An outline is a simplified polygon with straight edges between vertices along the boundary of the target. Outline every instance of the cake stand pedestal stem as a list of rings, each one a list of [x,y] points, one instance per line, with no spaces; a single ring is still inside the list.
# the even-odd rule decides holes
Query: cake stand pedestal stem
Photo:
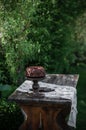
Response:
[[[33,86],[32,84],[33,92],[37,92],[35,93],[39,92],[39,85],[37,80],[33,80]]]

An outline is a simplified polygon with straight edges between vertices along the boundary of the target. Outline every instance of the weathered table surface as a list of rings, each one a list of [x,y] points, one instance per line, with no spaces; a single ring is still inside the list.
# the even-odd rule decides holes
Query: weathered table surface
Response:
[[[7,100],[14,101],[20,106],[23,111],[23,112],[26,116],[25,117],[24,123],[21,126],[19,130],[40,130],[38,129],[45,130],[70,130],[70,128],[65,120],[65,119],[68,115],[70,112],[71,105],[71,101],[68,99],[58,98],[54,98],[38,97],[32,97],[27,94],[28,93],[24,93],[17,91],[15,91]],[[45,80],[44,78],[43,82],[55,84],[59,85],[63,85],[63,86],[67,85],[71,87],[76,87],[79,75],[73,75],[55,74],[47,74]]]

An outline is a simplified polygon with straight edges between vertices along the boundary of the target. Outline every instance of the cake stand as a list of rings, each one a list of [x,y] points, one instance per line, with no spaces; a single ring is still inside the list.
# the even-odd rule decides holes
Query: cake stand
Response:
[[[27,79],[32,81],[33,82],[32,87],[33,88],[29,90],[33,91],[28,95],[32,97],[32,96],[35,97],[44,97],[44,94],[41,92],[40,91],[41,87],[39,86],[38,81],[40,81],[44,79],[46,77],[36,77],[38,78],[32,77],[27,77]]]

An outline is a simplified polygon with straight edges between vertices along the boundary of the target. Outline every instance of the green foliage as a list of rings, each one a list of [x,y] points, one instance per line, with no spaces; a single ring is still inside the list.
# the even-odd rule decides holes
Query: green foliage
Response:
[[[86,0],[0,0],[0,84],[3,84],[3,90],[4,88],[4,84],[20,84],[24,79],[24,72],[26,67],[32,65],[41,65],[45,67],[47,73],[79,73],[79,68],[86,66],[86,9]],[[1,99],[0,102],[0,125],[0,130],[13,130],[17,130],[22,121],[21,113],[19,109],[15,104],[11,104],[6,101]],[[86,100],[85,87],[86,86],[85,79],[85,74],[81,74],[82,69],[80,73],[82,76],[78,88],[78,100],[79,98],[78,106],[79,112],[78,117],[77,130],[81,129],[85,130],[85,122],[86,118],[84,117],[86,108],[86,103],[85,98]],[[11,91],[7,92],[8,91],[3,91],[1,96],[7,97]],[[85,73],[86,67],[84,71]],[[84,88],[82,91],[82,87]]]
[[[1,123],[0,128],[2,130],[8,130],[6,129],[11,130],[18,130],[19,127],[23,120],[23,118],[22,114],[20,110],[16,105],[17,104],[9,103],[4,99],[0,99],[0,125]]]
[[[81,129],[85,130],[86,128],[86,123],[85,125],[86,118],[85,114],[86,116],[86,92],[85,94],[86,90],[86,67],[82,67],[84,68],[79,68],[78,72],[80,75],[78,84],[77,89],[77,94],[78,104],[77,103],[78,107],[77,124],[77,130],[81,130]]]
[[[24,72],[26,67],[32,65],[41,65],[45,67],[47,72],[50,73],[77,73],[77,70],[78,66],[86,66],[85,57],[86,52],[85,47],[86,47],[85,40],[85,33],[82,32],[84,31],[85,32],[84,25],[85,27],[85,21],[82,28],[81,24],[83,18],[83,14],[85,14],[86,10],[86,2],[83,0],[63,0],[43,0],[45,1],[39,0],[33,0],[35,1],[29,0],[6,0],[0,0],[1,4],[0,5],[0,18],[1,16],[0,23],[1,41],[0,43],[4,51],[3,51],[5,59],[3,62],[1,60],[0,64],[4,62],[6,67],[4,67],[0,73],[6,68],[7,70],[10,74],[11,81],[14,83],[19,84],[24,80]],[[80,37],[79,32],[83,35],[84,40],[79,40],[81,36]],[[86,18],[84,15],[84,22]],[[81,28],[81,31],[78,30]]]
[[[4,47],[5,53],[6,62],[8,69],[9,71],[10,69],[10,74],[13,79],[14,84],[15,83],[22,82],[21,79],[22,81],[23,76],[22,78],[21,75],[24,75],[24,70],[25,64],[29,61],[33,61],[35,57],[34,58],[34,54],[36,57],[36,52],[37,54],[39,50],[40,52],[40,46],[38,42],[35,42],[34,45],[32,40],[28,40],[27,37],[28,33],[28,29],[30,25],[30,17],[31,19],[33,12],[34,14],[34,9],[32,7],[32,3],[27,1],[27,6],[25,2],[24,4],[22,3],[20,4],[18,3],[16,10],[12,10],[12,12],[8,12],[10,11],[6,9],[8,8],[2,7],[5,9],[4,12],[4,23],[1,28],[2,34],[1,41],[3,49]],[[29,13],[27,9],[27,7],[30,11]],[[18,78],[20,81],[17,81]],[[2,21],[3,23],[3,18]]]
[[[9,95],[12,91],[13,87],[7,84],[3,85],[4,84],[0,84],[0,99],[3,95],[3,93],[6,93],[5,97],[8,97]]]
[[[5,52],[0,42],[0,83],[4,84],[11,83],[11,81],[9,80],[11,80],[8,69],[7,68],[6,60],[5,56]]]

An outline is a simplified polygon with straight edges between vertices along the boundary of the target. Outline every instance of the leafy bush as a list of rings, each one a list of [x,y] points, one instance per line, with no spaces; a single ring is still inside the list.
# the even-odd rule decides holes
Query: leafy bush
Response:
[[[5,84],[0,84],[0,98],[3,97],[1,98],[6,98],[7,99],[10,94],[16,89],[16,86],[6,84],[4,85]]]
[[[32,65],[40,65],[44,66],[49,73],[77,73],[77,69],[76,68],[81,65],[85,65],[86,67],[85,57],[86,51],[84,48],[86,47],[85,42],[85,32],[83,35],[83,29],[78,29],[79,27],[83,28],[81,24],[82,23],[83,13],[85,14],[86,10],[86,1],[82,0],[63,0],[43,0],[45,1],[39,0],[21,0],[23,1],[9,0],[5,1],[1,0],[0,7],[1,5],[0,12],[0,29],[1,35],[0,42],[1,46],[3,49],[5,60],[3,61],[6,65],[7,66],[3,66],[2,72],[6,68],[7,68],[7,72],[9,72],[11,81],[15,84],[20,84],[24,79],[24,72],[26,67]],[[83,27],[85,24],[85,18],[84,20]],[[79,17],[81,17],[81,20],[79,20]],[[2,74],[5,76],[6,79],[5,73]]]
[[[5,56],[5,52],[3,48],[2,47],[1,42],[0,44],[0,83],[4,84],[11,83],[11,76],[10,78],[9,70],[7,68],[6,60]]]
[[[19,127],[23,120],[23,117],[21,112],[19,108],[16,104],[7,102],[5,99],[0,99],[0,122],[1,126],[0,124],[0,130],[18,130]]]

